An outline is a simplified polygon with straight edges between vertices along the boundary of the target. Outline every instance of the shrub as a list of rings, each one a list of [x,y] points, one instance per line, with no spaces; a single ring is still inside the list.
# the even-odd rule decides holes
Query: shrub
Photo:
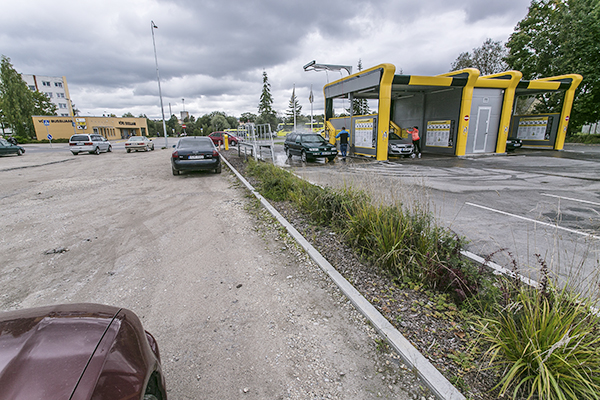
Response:
[[[481,320],[478,324],[482,339],[489,347],[487,353],[491,367],[499,371],[502,377],[496,388],[500,388],[500,397],[511,392],[514,399],[523,397],[545,399],[600,399],[600,334],[598,317],[592,313],[590,302],[564,289],[557,291],[551,286],[546,292],[529,287],[520,287],[516,292],[516,297],[495,314]]]

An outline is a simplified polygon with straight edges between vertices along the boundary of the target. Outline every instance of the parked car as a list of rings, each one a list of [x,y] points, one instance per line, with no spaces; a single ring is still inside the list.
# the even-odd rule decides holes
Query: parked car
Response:
[[[110,142],[105,138],[98,134],[75,134],[70,137],[69,142],[69,146],[71,151],[75,156],[81,152],[87,152],[98,155],[101,152],[112,152],[112,146]]]
[[[321,135],[313,133],[301,133],[293,132],[285,136],[284,149],[288,158],[290,158],[294,155],[300,156],[303,162],[304,162],[318,158],[326,158],[330,161],[333,161],[337,155],[337,150],[335,146],[324,139]]]
[[[203,136],[197,137],[188,136],[180,139],[174,147],[175,149],[172,154],[171,161],[173,175],[179,175],[181,171],[189,171],[212,170],[216,173],[221,173],[221,164],[220,155],[215,146],[211,138]]]
[[[388,141],[388,155],[392,156],[415,157],[414,150],[414,146],[411,138],[403,138],[396,134],[390,131]]]
[[[144,330],[138,317],[130,310],[112,306],[85,303],[81,304],[66,304],[19,310],[0,313],[0,400],[27,399],[90,399],[105,400],[150,399],[167,400],[165,381],[162,373],[160,355],[157,343],[153,336]]]
[[[518,148],[521,148],[522,146],[522,139],[508,138],[506,144],[506,151],[508,152],[513,151]]]
[[[4,155],[15,154],[19,156],[20,156],[25,153],[25,149],[23,147],[11,143],[7,140],[3,138],[0,138],[0,155]]]
[[[145,151],[154,150],[154,144],[152,140],[144,136],[131,136],[125,144],[125,148],[127,153],[134,151],[138,151],[142,150]]]
[[[238,143],[242,141],[242,139],[228,132],[216,131],[208,135],[212,140],[215,145],[218,145],[224,143],[224,140],[223,135],[226,134],[228,135],[228,140],[229,144],[233,146],[238,144]]]

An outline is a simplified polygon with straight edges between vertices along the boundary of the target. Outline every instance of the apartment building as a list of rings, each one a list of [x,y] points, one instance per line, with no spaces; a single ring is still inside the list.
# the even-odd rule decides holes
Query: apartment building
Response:
[[[22,74],[22,78],[26,83],[30,90],[41,92],[47,95],[57,108],[57,116],[73,116],[73,111],[67,83],[66,77],[56,77]]]

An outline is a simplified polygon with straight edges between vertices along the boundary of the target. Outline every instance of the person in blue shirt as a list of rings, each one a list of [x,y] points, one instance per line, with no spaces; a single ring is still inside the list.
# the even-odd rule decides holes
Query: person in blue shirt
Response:
[[[342,130],[335,137],[340,139],[340,149],[343,160],[345,160],[346,159],[348,144],[349,133],[346,131],[345,127],[342,127]]]

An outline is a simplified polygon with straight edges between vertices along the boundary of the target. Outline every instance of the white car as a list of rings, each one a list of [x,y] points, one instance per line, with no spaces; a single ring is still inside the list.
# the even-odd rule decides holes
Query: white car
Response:
[[[125,148],[128,153],[135,150],[136,151],[142,150],[145,151],[154,150],[154,144],[152,140],[144,136],[131,136],[125,144]]]
[[[74,156],[82,152],[86,152],[97,155],[101,152],[112,152],[112,146],[110,142],[105,138],[97,134],[74,134],[69,140],[69,147]]]

